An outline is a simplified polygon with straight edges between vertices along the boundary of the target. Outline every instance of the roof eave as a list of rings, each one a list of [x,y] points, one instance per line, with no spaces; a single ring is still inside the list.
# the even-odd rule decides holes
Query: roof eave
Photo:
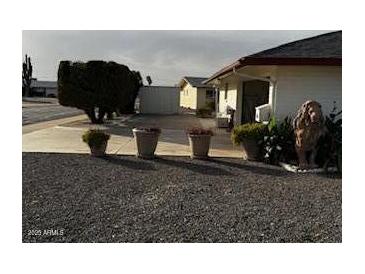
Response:
[[[297,65],[310,65],[317,66],[315,65],[324,66],[342,66],[342,58],[334,57],[317,58],[299,57],[289,57],[291,58],[283,57],[267,57],[263,58],[251,57],[248,57],[240,59],[242,65]]]
[[[342,66],[342,58],[305,58],[301,57],[293,58],[276,58],[278,57],[267,58],[245,57],[240,59],[234,63],[224,68],[216,73],[211,77],[202,83],[206,84],[220,77],[233,71],[233,68],[238,69],[250,65],[297,65],[304,66],[302,65],[315,66]]]
[[[241,59],[225,67],[214,74],[209,78],[206,80],[202,82],[205,84],[209,84],[209,83],[217,78],[230,72],[233,71],[233,68],[237,69],[242,67],[241,60]]]

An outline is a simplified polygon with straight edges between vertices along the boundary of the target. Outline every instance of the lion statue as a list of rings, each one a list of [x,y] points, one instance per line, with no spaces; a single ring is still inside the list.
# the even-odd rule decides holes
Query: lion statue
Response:
[[[321,106],[318,102],[312,100],[308,100],[302,105],[298,111],[296,116],[293,121],[293,127],[296,141],[295,142],[295,147],[298,158],[299,164],[299,168],[305,169],[306,168],[312,168],[316,167],[315,162],[317,151],[317,144],[319,139],[325,132],[324,118],[322,113]],[[307,156],[309,152],[309,161],[308,163]]]

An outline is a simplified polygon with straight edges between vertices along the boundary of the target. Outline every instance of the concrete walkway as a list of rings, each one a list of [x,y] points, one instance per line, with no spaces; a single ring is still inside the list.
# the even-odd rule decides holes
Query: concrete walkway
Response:
[[[136,146],[131,130],[136,124],[141,125],[150,125],[152,120],[154,124],[159,124],[162,129],[162,133],[160,137],[156,151],[156,155],[173,156],[190,156],[190,149],[187,136],[183,127],[191,124],[195,126],[199,125],[205,127],[212,125],[212,120],[208,119],[201,119],[194,117],[186,117],[183,115],[178,115],[165,117],[151,116],[137,116],[133,117],[126,117],[98,127],[111,134],[107,149],[107,154],[130,155],[136,155]],[[56,121],[47,122],[23,127],[23,137],[22,152],[44,152],[67,153],[89,153],[89,149],[87,145],[81,141],[81,136],[87,128],[95,128],[95,125],[90,125],[84,115],[75,117],[67,118]],[[239,158],[243,157],[241,149],[232,145],[229,134],[223,130],[216,130],[211,142],[211,147],[209,155],[213,157],[226,157]],[[173,129],[173,125],[172,120],[177,129]]]

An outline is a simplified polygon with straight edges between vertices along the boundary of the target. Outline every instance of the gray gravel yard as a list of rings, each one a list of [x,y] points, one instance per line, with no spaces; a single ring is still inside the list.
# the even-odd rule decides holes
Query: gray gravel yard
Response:
[[[93,158],[88,155],[68,154],[23,153],[23,242],[338,242],[342,242],[341,178],[335,175],[301,174],[288,173],[276,167],[267,166],[260,163],[247,163],[239,159],[212,159],[208,161],[194,160],[182,157],[163,157],[153,160],[143,160],[125,156],[111,156],[103,158]]]

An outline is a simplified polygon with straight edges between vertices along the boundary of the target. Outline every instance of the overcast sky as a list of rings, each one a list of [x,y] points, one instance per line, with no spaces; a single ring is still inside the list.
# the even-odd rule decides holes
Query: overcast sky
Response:
[[[243,56],[288,42],[324,33],[330,31],[311,31],[304,31],[23,31],[23,42],[22,49],[23,57],[26,53],[31,56],[34,70],[33,76],[39,80],[57,80],[57,72],[59,61],[64,60],[79,61],[98,60],[113,61],[127,65],[132,70],[139,70],[143,77],[150,75],[154,85],[174,85],[184,76],[208,77],[218,70]]]

